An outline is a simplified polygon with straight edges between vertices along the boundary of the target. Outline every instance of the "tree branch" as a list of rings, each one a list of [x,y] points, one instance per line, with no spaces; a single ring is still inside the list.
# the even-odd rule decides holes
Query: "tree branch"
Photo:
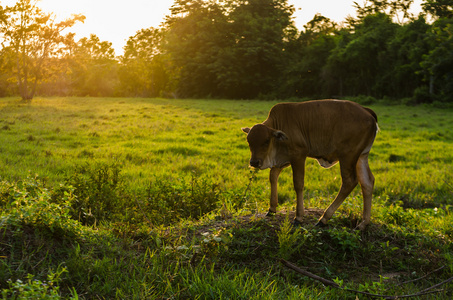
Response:
[[[283,259],[280,259],[281,262],[286,266],[301,274],[321,282],[326,285],[342,289],[338,284],[332,281],[321,277],[304,270],[291,263],[290,262]]]
[[[289,268],[301,274],[321,282],[326,285],[342,290],[349,292],[361,294],[366,295],[371,297],[389,299],[396,299],[413,297],[425,295],[435,293],[441,292],[444,290],[432,290],[439,287],[452,281],[453,281],[453,277],[450,278],[438,284],[432,286],[428,288],[414,294],[402,295],[397,296],[387,295],[374,294],[366,292],[350,289],[344,288],[340,286],[336,283],[332,281],[316,275],[300,268],[297,266],[283,259],[279,259],[283,264]],[[442,267],[428,274],[421,278],[423,278],[430,274],[438,271],[442,269]]]
[[[415,282],[427,277],[428,276],[441,270],[445,268],[445,266],[443,266],[439,268],[431,272],[430,272],[423,276],[419,278],[411,280],[406,281],[398,284],[397,286],[400,286],[408,283]]]

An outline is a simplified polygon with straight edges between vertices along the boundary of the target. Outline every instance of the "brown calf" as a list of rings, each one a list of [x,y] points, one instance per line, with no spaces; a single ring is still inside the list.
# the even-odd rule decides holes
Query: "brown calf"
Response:
[[[362,231],[370,221],[372,194],[374,183],[374,177],[368,165],[368,157],[378,129],[376,113],[353,102],[337,100],[318,100],[300,103],[283,103],[275,105],[270,111],[268,118],[262,123],[255,125],[251,128],[241,128],[247,135],[247,139],[251,152],[250,167],[261,169],[270,168],[270,180],[271,190],[269,214],[274,214],[277,209],[278,200],[277,191],[277,181],[282,169],[291,165],[293,172],[293,181],[297,198],[295,224],[300,223],[304,215],[303,192],[304,184],[305,162],[307,157],[316,158],[322,167],[329,168],[339,162],[342,180],[342,184],[339,192],[335,199],[325,211],[316,225],[325,225],[344,200],[359,182],[361,186],[364,204],[363,209],[363,220],[357,227]]]

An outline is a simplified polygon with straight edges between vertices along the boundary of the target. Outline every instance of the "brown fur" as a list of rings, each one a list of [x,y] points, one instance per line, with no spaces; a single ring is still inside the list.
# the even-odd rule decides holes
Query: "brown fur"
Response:
[[[301,222],[304,214],[303,196],[305,165],[306,157],[316,158],[321,166],[328,168],[339,162],[341,171],[342,183],[339,193],[320,219],[319,224],[326,224],[337,209],[358,183],[361,183],[364,203],[362,222],[357,227],[363,230],[370,221],[372,194],[374,183],[374,177],[368,165],[368,154],[374,141],[378,127],[376,114],[372,110],[350,101],[334,100],[319,100],[300,103],[283,103],[275,105],[270,111],[268,118],[262,123],[255,125],[251,128],[241,128],[247,135],[247,139],[251,152],[250,166],[261,169],[270,168],[270,181],[271,187],[270,212],[276,212],[278,202],[277,195],[277,183],[279,175],[283,168],[291,165],[293,172],[293,181],[297,197],[295,221]]]

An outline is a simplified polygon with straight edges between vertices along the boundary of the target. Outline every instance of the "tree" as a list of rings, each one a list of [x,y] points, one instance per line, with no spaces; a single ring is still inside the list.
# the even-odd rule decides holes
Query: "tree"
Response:
[[[326,88],[326,82],[324,77],[323,70],[325,63],[330,55],[331,51],[335,48],[338,37],[339,30],[337,24],[329,19],[317,13],[313,19],[304,26],[305,30],[301,32],[298,38],[291,41],[290,46],[285,48],[285,52],[289,53],[290,60],[285,69],[284,81],[281,86],[282,88],[279,94],[288,97],[314,97],[331,96]]]
[[[453,18],[453,0],[425,0],[425,1],[422,5],[423,10],[429,13],[436,18],[440,18],[449,19]]]
[[[121,68],[120,72],[121,90],[127,95],[147,97],[155,97],[160,95],[164,92],[168,82],[168,78],[162,57],[161,48],[162,30],[155,28],[141,29],[133,36],[129,38],[124,49],[124,54],[121,58]]]
[[[89,38],[85,37],[80,39],[77,43],[73,44],[71,48],[70,65],[70,70],[73,94],[85,96],[111,96],[115,95],[118,84],[118,62],[116,59],[114,50],[111,42],[105,41],[101,41],[95,34],[91,34]]]
[[[360,6],[357,2],[353,2],[356,9],[358,20],[352,19],[354,18],[349,18],[350,23],[355,24],[359,21],[370,15],[380,13],[388,15],[391,19],[396,20],[399,24],[403,24],[407,19],[412,19],[413,15],[409,11],[410,8],[414,1],[415,0],[368,0],[370,1],[365,0],[363,6]]]
[[[425,17],[421,15],[418,19],[415,19],[410,22],[399,27],[394,36],[388,43],[386,54],[392,62],[384,71],[377,84],[376,89],[381,90],[383,94],[397,98],[407,98],[411,97],[416,89],[426,85],[424,78],[423,69],[420,63],[425,55],[430,52],[430,46],[427,40],[427,33],[431,26],[426,23]]]
[[[229,49],[232,43],[232,37],[228,30],[228,23],[225,8],[214,0],[205,1],[197,0],[191,1],[177,0],[172,8],[172,14],[167,19],[165,25],[165,32],[162,47],[168,73],[171,79],[170,86],[178,96],[187,97],[219,96],[219,85],[222,80],[221,76],[222,68],[225,63],[225,59],[229,60],[230,53]]]
[[[285,51],[289,41],[295,36],[295,29],[291,17],[294,11],[294,7],[288,4],[287,0],[239,0],[233,8],[229,16],[234,42],[231,46],[231,52],[234,59],[226,65],[225,73],[228,77],[223,82],[225,91],[229,91],[229,95],[238,98],[252,98],[262,95],[274,94],[282,82],[282,77],[288,62]]]
[[[433,25],[429,34],[429,40],[432,46],[430,52],[423,57],[422,66],[425,71],[426,80],[429,81],[429,100],[436,100],[448,102],[453,102],[453,18],[439,18]]]
[[[329,57],[327,64],[324,70],[329,76],[332,81],[331,85],[336,85],[337,87],[335,95],[371,95],[381,97],[383,96],[383,92],[377,84],[393,63],[392,56],[388,55],[388,44],[393,38],[399,25],[393,23],[390,17],[383,13],[374,14],[366,16],[361,23],[357,23],[354,28],[353,34],[342,36],[343,40],[339,42]]]
[[[280,83],[282,72],[285,66],[284,53],[287,38],[293,28],[291,18],[293,7],[287,4],[287,0],[233,0],[225,1],[177,0],[172,9],[172,14],[167,20],[163,47],[166,61],[170,69],[170,77],[176,81],[175,86],[179,95],[187,97],[205,96],[239,98],[253,98],[259,95],[272,93]]]
[[[66,37],[61,34],[63,30],[72,26],[79,21],[83,22],[85,17],[81,15],[75,15],[71,18],[61,22],[56,22],[54,15],[42,12],[37,5],[38,0],[20,0],[13,6],[4,8],[0,7],[0,14],[2,21],[0,24],[0,32],[3,37],[2,47],[10,59],[14,61],[10,71],[16,80],[20,95],[23,100],[31,100],[34,96],[37,85],[40,81],[50,75],[46,64],[50,59],[61,55],[62,47],[67,41]]]

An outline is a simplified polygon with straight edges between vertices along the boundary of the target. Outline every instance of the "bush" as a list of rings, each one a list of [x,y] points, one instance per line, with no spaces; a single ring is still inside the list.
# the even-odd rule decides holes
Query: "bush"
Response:
[[[116,163],[98,163],[88,163],[81,166],[76,166],[73,172],[66,177],[65,184],[55,191],[54,198],[58,199],[65,193],[69,192],[68,188],[72,189],[73,196],[70,202],[70,213],[73,219],[80,221],[83,225],[95,225],[101,222],[124,222],[137,224],[145,221],[154,225],[168,224],[186,218],[198,219],[203,215],[217,208],[221,195],[218,185],[207,178],[200,178],[194,175],[188,180],[184,179],[160,178],[156,179],[142,192],[138,191],[138,196],[133,196],[127,189],[121,176],[121,166]]]
[[[360,95],[355,97],[350,98],[350,100],[360,104],[363,105],[371,105],[377,102],[376,98],[372,97],[373,96]]]
[[[55,299],[62,299],[59,293],[59,288],[58,284],[60,280],[60,276],[68,270],[63,268],[55,273],[51,272],[48,276],[48,280],[43,282],[43,281],[34,278],[33,274],[28,274],[27,278],[27,282],[24,282],[19,279],[16,280],[16,282],[8,281],[9,289],[2,289],[2,295],[3,299],[44,299],[48,300]],[[73,296],[68,299],[78,299],[77,294],[73,290]]]
[[[120,175],[121,171],[120,165],[116,163],[104,163],[94,162],[75,167],[75,170],[65,177],[65,186],[56,191],[55,197],[60,197],[62,193],[67,192],[67,186],[72,187],[74,196],[71,200],[71,217],[85,225],[94,225],[101,221],[110,221],[116,216],[123,213],[124,206],[129,201],[125,201],[125,190],[123,181]]]
[[[0,226],[7,226],[22,227],[28,225],[39,228],[45,232],[54,235],[73,236],[79,233],[80,229],[79,224],[70,218],[70,203],[73,196],[70,187],[65,188],[66,192],[62,193],[58,203],[54,203],[52,200],[51,192],[45,187],[38,176],[32,177],[28,176],[25,180],[15,183],[1,182],[0,187],[0,204],[4,209],[0,217]]]
[[[415,103],[419,104],[422,103],[432,103],[433,99],[432,100],[432,96],[429,91],[429,87],[427,86],[422,86],[415,89],[414,92],[413,96]]]
[[[163,178],[154,180],[148,187],[146,199],[141,205],[146,213],[150,216],[154,224],[163,224],[167,225],[184,218],[198,219],[205,214],[217,208],[221,198],[221,193],[218,185],[207,178],[199,178],[194,174],[189,182],[183,179],[167,179]]]

